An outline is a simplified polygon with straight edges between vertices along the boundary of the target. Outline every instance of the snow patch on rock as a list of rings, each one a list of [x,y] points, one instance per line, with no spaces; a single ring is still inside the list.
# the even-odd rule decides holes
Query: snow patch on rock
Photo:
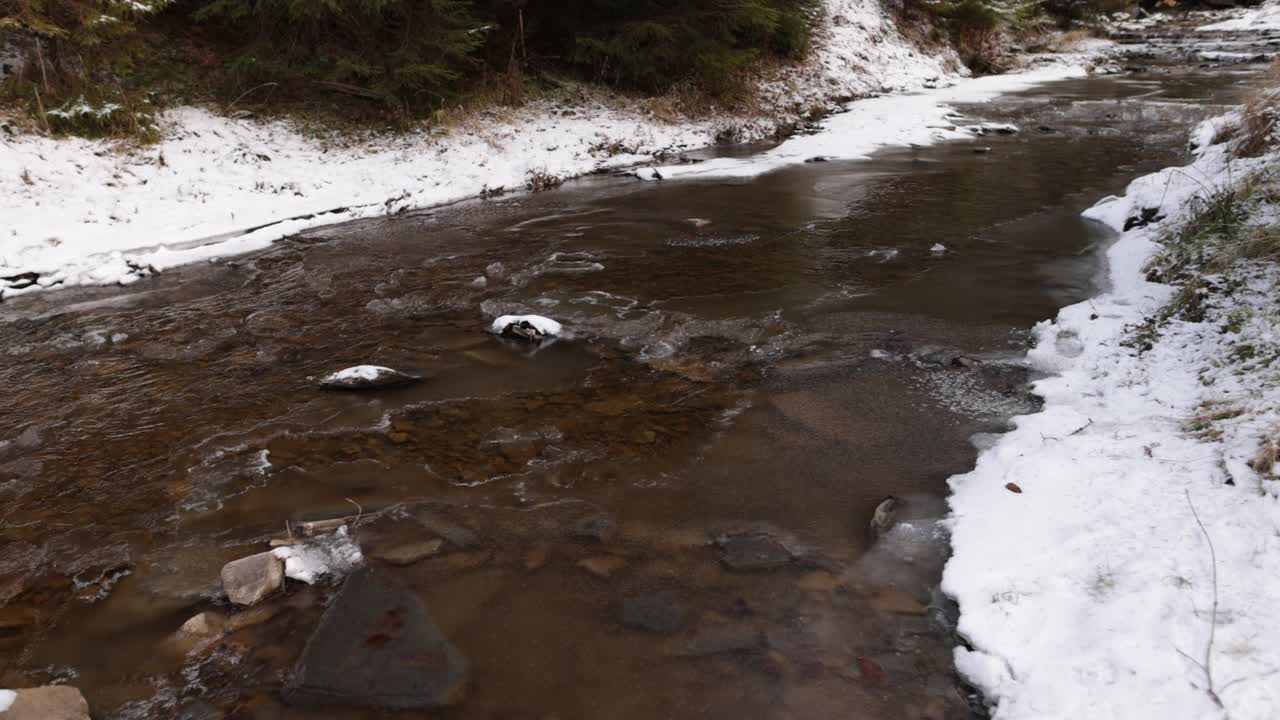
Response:
[[[495,319],[491,325],[490,331],[495,334],[502,334],[510,326],[525,323],[531,326],[539,333],[546,336],[553,337],[561,335],[563,328],[562,324],[552,319],[537,315],[504,315]]]
[[[344,576],[363,564],[364,557],[359,547],[350,536],[344,525],[332,534],[318,537],[302,544],[282,547],[273,550],[274,555],[285,562],[285,577],[309,584],[313,584],[325,577],[335,578]]]

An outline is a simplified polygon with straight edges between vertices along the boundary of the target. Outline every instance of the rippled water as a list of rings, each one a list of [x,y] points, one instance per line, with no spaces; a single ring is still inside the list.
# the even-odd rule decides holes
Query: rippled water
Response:
[[[0,422],[0,688],[67,680],[83,689],[99,717],[169,717],[199,700],[212,717],[385,717],[374,712],[305,710],[282,705],[277,693],[332,588],[290,587],[269,620],[234,633],[212,653],[189,659],[166,650],[165,638],[189,616],[215,605],[222,563],[262,549],[288,522],[367,513],[355,536],[369,555],[428,536],[422,513],[474,531],[476,540],[409,567],[383,568],[421,595],[441,628],[473,665],[467,698],[443,716],[497,718],[967,717],[966,700],[951,675],[945,605],[933,591],[946,547],[938,520],[947,477],[972,466],[974,434],[1000,430],[1011,415],[1034,410],[1019,359],[1032,324],[1095,292],[1105,231],[1082,221],[1078,211],[1142,173],[1181,160],[1188,124],[1241,93],[1249,74],[1184,74],[1062,82],[965,112],[1022,126],[1023,133],[946,146],[886,151],[872,161],[813,163],[750,179],[643,184],[625,176],[582,179],[554,192],[485,201],[307,233],[260,254],[176,271],[126,288],[73,290],[0,305],[0,383],[8,389]],[[807,566],[770,572],[730,573],[707,542],[709,532],[748,521],[779,528],[813,551]],[[622,597],[670,589],[690,611],[686,626],[671,637],[625,629],[618,620]],[[423,373],[425,383],[375,394],[321,393],[314,378],[365,361]],[[484,333],[494,314],[533,311],[565,322],[570,336],[535,350]],[[767,637],[766,649],[691,657],[679,645],[706,627],[746,627]],[[890,492],[908,499],[903,524],[869,548],[866,527],[874,506]],[[604,546],[586,543],[572,531],[578,518],[605,512],[620,529]],[[606,553],[626,561],[609,579],[588,574],[577,562]],[[890,612],[886,588],[917,596],[919,612]],[[882,686],[858,661],[870,657],[887,672]]]

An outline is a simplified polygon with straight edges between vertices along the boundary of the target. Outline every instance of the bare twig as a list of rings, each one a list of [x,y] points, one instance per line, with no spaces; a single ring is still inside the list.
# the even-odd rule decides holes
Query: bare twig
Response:
[[[1200,517],[1192,500],[1188,489],[1183,489],[1189,507],[1198,526],[1208,545],[1211,563],[1212,601],[1210,616],[1209,636],[1205,648],[1203,662],[1192,661],[1200,667],[1206,676],[1207,684],[1206,692],[1217,706],[1225,711],[1225,707],[1216,689],[1212,669],[1212,656],[1216,633],[1217,618],[1219,601],[1216,550],[1210,535]],[[1186,657],[1192,659],[1180,650],[1178,651]]]
[[[230,112],[231,110],[238,102],[251,93],[259,89],[266,87],[275,87],[279,84],[275,82],[266,82],[268,83],[263,83],[247,90],[230,103],[226,108],[226,112]]]
[[[352,527],[354,528],[361,518],[363,514],[363,509],[361,505],[357,502],[349,498],[344,498],[350,503],[357,508],[357,515],[355,519],[351,522]]]
[[[1090,417],[1086,424],[1068,434],[1071,436],[1079,435],[1081,433],[1093,424],[1095,423]]]

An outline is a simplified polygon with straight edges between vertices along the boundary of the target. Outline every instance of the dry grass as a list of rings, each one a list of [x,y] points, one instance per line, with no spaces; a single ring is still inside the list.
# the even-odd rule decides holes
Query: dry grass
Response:
[[[1236,154],[1241,157],[1258,157],[1276,144],[1276,125],[1280,115],[1280,60],[1272,63],[1267,73],[1266,83],[1264,87],[1255,92],[1243,108],[1239,143],[1236,149]]]
[[[1245,412],[1242,407],[1227,401],[1211,401],[1202,405],[1201,410],[1186,423],[1185,430],[1203,440],[1213,441],[1221,438],[1221,431],[1215,424],[1239,417]]]
[[[1280,430],[1276,430],[1264,438],[1261,446],[1256,454],[1248,463],[1251,468],[1260,475],[1272,479],[1276,478],[1275,469],[1280,462]]]

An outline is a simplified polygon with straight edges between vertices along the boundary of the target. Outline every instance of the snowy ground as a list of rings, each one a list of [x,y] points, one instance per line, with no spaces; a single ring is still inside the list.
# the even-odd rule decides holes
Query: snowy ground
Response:
[[[1235,186],[1280,158],[1231,159],[1228,144],[1209,145],[1219,127],[1239,121],[1229,116],[1198,128],[1196,162],[1137,179],[1122,198],[1107,198],[1085,214],[1120,230],[1149,207],[1165,219],[1123,233],[1108,251],[1110,290],[1040,325],[1030,363],[1051,375],[1034,386],[1046,402],[1042,413],[1017,418],[1016,428],[980,455],[975,471],[951,479],[953,557],[946,567],[943,589],[961,605],[960,631],[973,649],[957,649],[957,668],[994,703],[993,717],[1000,720],[1186,718],[1275,719],[1280,714],[1280,468],[1258,460],[1260,447],[1275,444],[1280,427],[1280,335],[1280,276],[1274,263],[1244,262],[1209,280],[1221,291],[1201,295],[1206,315],[1199,323],[1173,317],[1152,337],[1142,326],[1174,297],[1175,288],[1146,281],[1144,269],[1165,233],[1186,220],[1198,198]],[[1254,210],[1254,223],[1276,223],[1276,209],[1264,205]]]
[[[882,144],[940,140],[958,134],[935,126],[947,125],[945,103],[978,99],[1029,83],[1083,72],[1084,56],[1019,79],[968,80],[948,69],[959,66],[948,52],[922,52],[904,38],[876,0],[826,0],[827,16],[817,39],[818,49],[805,67],[782,71],[762,84],[762,113],[755,118],[723,117],[676,123],[662,122],[641,104],[581,104],[571,108],[537,105],[447,132],[419,132],[362,139],[314,137],[286,123],[232,119],[193,107],[175,109],[163,116],[164,140],[143,148],[118,147],[103,141],[22,136],[0,147],[0,298],[57,286],[126,283],[175,265],[255,250],[306,228],[440,204],[476,196],[488,188],[522,189],[536,175],[568,177],[604,168],[634,165],[709,145],[726,133],[743,140],[762,138],[808,109],[832,107],[836,99],[952,86],[894,100],[877,99],[854,103],[851,112],[829,122],[825,141],[797,140],[774,153],[774,161],[799,161],[806,152],[856,157]]]
[[[1275,30],[1280,29],[1280,0],[1269,0],[1256,8],[1235,11],[1229,19],[1202,26],[1196,29],[1203,31],[1246,31]]]

